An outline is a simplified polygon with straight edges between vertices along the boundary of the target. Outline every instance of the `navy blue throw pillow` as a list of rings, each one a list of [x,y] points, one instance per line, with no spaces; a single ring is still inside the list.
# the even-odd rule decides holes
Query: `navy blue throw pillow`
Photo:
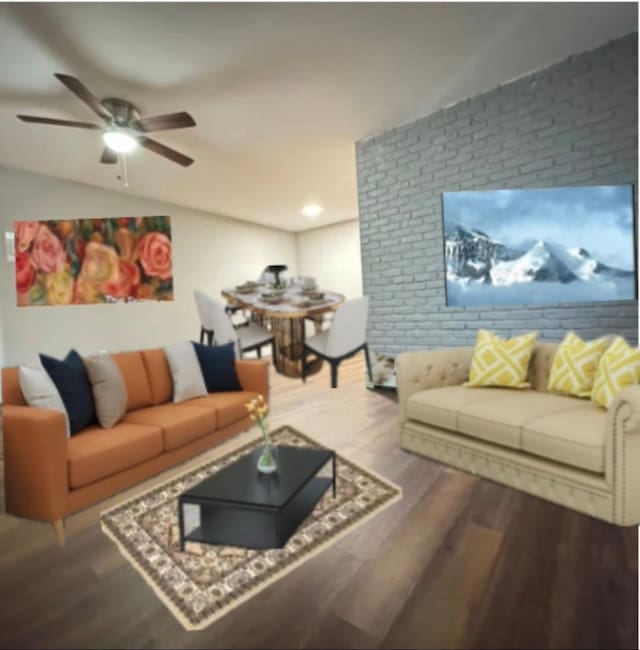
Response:
[[[68,415],[71,434],[77,433],[91,424],[95,419],[95,407],[91,384],[81,357],[75,350],[71,350],[65,359],[61,361],[43,354],[39,354],[42,364],[54,383],[59,392]]]
[[[198,359],[208,393],[227,391],[241,391],[242,388],[238,379],[235,367],[235,358],[234,343],[232,342],[219,346],[208,346],[192,342]]]

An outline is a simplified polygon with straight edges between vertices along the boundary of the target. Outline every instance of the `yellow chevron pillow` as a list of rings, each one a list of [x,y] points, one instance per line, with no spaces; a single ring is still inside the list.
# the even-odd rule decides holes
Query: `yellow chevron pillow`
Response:
[[[601,358],[597,369],[591,394],[591,400],[607,408],[608,408],[618,393],[626,387],[636,384],[640,384],[640,350],[628,345],[624,338],[616,337]]]
[[[506,340],[484,329],[479,329],[468,381],[463,385],[467,387],[496,386],[515,388],[527,388],[531,385],[525,381],[531,356],[536,340],[537,332],[528,333]]]
[[[547,388],[551,391],[563,393],[579,397],[589,397],[593,386],[594,377],[601,357],[608,346],[609,339],[605,336],[591,341],[584,341],[573,332],[568,332],[559,346],[553,360]]]

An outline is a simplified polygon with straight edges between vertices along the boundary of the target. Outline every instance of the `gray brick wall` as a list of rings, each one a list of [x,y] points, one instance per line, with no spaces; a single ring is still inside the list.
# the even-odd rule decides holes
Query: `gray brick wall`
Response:
[[[441,192],[446,191],[637,183],[637,127],[638,123],[637,80],[637,34],[632,34],[420,119],[356,144],[364,294],[370,296],[369,343],[376,352],[395,354],[404,350],[472,344],[479,326],[490,328],[505,336],[536,328],[544,339],[559,340],[569,328],[588,338],[615,331],[637,342],[637,301],[475,308],[446,308],[442,235]]]

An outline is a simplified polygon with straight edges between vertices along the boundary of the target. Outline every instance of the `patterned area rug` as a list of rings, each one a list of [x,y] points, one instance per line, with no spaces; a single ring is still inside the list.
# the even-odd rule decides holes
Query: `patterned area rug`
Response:
[[[238,449],[187,472],[116,507],[101,514],[102,529],[117,545],[122,553],[140,573],[178,620],[189,630],[201,629],[251,597],[402,496],[401,488],[360,466],[337,455],[337,496],[334,500],[330,488],[318,503],[314,510],[282,549],[258,550],[186,542],[185,552],[180,552],[177,517],[177,495],[256,448],[262,441],[258,439]],[[282,427],[272,434],[273,443],[280,445],[321,447],[317,442],[290,427]],[[320,472],[330,474],[330,464]]]

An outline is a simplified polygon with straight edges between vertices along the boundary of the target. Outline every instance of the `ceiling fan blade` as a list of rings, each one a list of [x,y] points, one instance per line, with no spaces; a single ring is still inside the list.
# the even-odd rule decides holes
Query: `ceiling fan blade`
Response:
[[[143,147],[172,161],[185,167],[190,166],[194,161],[194,160],[154,140],[142,136],[138,138],[139,144]]]
[[[146,133],[155,131],[195,127],[196,123],[189,113],[185,112],[176,113],[150,117],[138,119],[132,122],[132,126]]]
[[[111,114],[89,90],[75,77],[68,75],[55,72],[54,76],[60,81],[99,116],[106,121],[110,121],[113,117]]]
[[[101,130],[102,127],[89,123],[56,119],[50,118],[25,115],[17,115],[18,119],[25,122],[52,125],[72,127],[95,130]]]
[[[106,164],[113,164],[117,163],[117,154],[106,146],[103,150],[100,160],[101,163]]]

